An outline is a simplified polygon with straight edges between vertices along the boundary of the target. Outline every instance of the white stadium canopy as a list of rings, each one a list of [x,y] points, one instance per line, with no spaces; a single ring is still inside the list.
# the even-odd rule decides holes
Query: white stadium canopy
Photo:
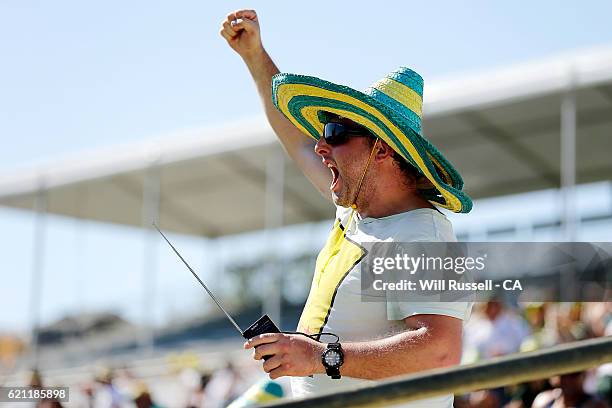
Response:
[[[0,205],[24,209],[43,209],[48,213],[120,224],[139,226],[158,218],[163,229],[180,233],[213,237],[276,226],[330,219],[334,208],[320,195],[288,160],[283,161],[280,146],[264,118],[170,136],[163,139],[85,154],[43,166],[0,174]],[[464,178],[466,191],[475,199],[561,186],[563,179],[570,184],[612,179],[612,49],[606,48],[455,79],[449,82],[426,83],[424,107],[424,133],[458,169]],[[282,211],[282,217],[273,222],[274,211]],[[282,206],[273,202],[283,194]]]

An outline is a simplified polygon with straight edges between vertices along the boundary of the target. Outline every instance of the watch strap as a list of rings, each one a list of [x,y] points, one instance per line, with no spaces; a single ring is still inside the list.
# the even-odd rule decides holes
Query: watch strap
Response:
[[[339,379],[341,378],[340,371],[339,367],[331,367],[327,366],[325,367],[326,373],[327,375],[333,379]]]

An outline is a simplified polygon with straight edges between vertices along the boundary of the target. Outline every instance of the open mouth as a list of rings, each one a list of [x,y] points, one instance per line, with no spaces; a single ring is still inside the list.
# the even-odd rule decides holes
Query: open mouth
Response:
[[[329,168],[332,174],[332,181],[330,186],[330,190],[334,191],[338,183],[339,177],[339,172],[337,168],[332,164],[328,164],[328,168]]]

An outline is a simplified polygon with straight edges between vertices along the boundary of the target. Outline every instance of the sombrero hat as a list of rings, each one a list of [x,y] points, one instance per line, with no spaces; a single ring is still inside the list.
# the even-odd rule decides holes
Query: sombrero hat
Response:
[[[423,79],[419,74],[405,67],[401,67],[361,92],[346,86],[335,84],[315,77],[284,73],[276,74],[272,80],[272,97],[274,105],[296,126],[307,135],[317,140],[321,137],[327,115],[331,113],[347,118],[367,128],[375,135],[383,140],[417,169],[426,179],[419,183],[418,187],[424,197],[434,204],[459,213],[468,213],[472,207],[471,199],[462,190],[464,181],[452,165],[421,133]]]

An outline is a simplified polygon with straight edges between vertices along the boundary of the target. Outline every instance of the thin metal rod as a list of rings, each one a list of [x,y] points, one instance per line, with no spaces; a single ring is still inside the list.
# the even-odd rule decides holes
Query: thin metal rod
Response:
[[[155,223],[152,224],[162,236],[176,254],[186,266],[193,275],[201,285],[207,292],[219,308],[227,317],[240,334],[242,336],[243,332],[236,322],[229,313],[225,310],[221,304],[203,282],[195,272],[176,249],[172,244]]]

